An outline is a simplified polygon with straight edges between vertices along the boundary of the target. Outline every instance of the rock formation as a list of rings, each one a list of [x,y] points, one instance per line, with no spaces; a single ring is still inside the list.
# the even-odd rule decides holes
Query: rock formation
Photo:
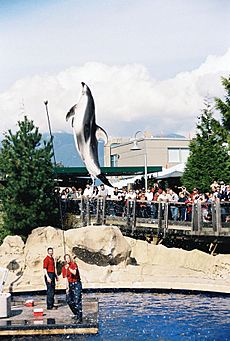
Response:
[[[45,289],[42,266],[43,259],[46,255],[48,246],[54,247],[54,255],[56,259],[58,273],[60,274],[64,253],[69,253],[76,258],[79,268],[84,288],[123,288],[174,289],[201,290],[223,292],[230,292],[230,255],[222,255],[212,256],[197,250],[189,251],[150,244],[144,241],[137,240],[123,236],[118,227],[92,226],[64,231],[49,226],[34,229],[25,244],[19,236],[7,236],[0,248],[0,266],[9,268],[9,274],[4,291],[20,291],[41,290]],[[65,281],[59,276],[58,288],[65,288]]]

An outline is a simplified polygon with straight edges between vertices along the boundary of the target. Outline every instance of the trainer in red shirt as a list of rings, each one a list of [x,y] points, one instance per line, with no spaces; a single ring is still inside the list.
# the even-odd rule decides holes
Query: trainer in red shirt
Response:
[[[82,286],[80,278],[80,276],[77,264],[74,261],[73,263],[69,254],[64,255],[65,264],[62,268],[62,274],[64,278],[67,278],[66,289],[66,299],[69,306],[75,317],[76,321],[82,322]]]
[[[47,270],[48,271],[46,272],[55,273],[55,268],[54,259],[52,255],[47,255],[43,261],[43,268]]]
[[[66,278],[66,276],[69,283],[80,282],[80,276],[78,268],[76,263],[75,263],[71,261],[70,262],[63,266],[62,269],[62,274],[63,278]]]
[[[54,307],[55,284],[55,281],[59,279],[58,278],[56,274],[54,258],[53,257],[53,248],[49,247],[47,250],[47,255],[43,261],[43,265],[45,281],[47,288],[47,309],[53,309]]]

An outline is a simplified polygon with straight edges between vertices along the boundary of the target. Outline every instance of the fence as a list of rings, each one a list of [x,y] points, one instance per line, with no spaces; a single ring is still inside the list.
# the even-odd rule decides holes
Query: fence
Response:
[[[230,202],[196,203],[192,204],[148,201],[144,200],[117,200],[100,197],[93,199],[82,197],[81,199],[67,200],[61,200],[63,217],[65,218],[67,213],[71,213],[78,217],[80,227],[93,224],[98,225],[104,224],[113,225],[120,225],[125,226],[130,229],[132,235],[138,227],[150,227],[156,229],[158,234],[164,237],[170,232],[177,230],[194,235],[216,235],[214,236],[225,235],[230,236]]]

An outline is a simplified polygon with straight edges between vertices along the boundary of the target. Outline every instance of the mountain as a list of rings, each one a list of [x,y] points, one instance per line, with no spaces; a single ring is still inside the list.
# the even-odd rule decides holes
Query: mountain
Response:
[[[66,167],[83,167],[84,165],[76,149],[73,135],[70,133],[63,132],[59,132],[57,133],[53,133],[54,139],[53,141],[56,160],[57,163],[61,163],[62,164]],[[102,167],[104,164],[104,144],[101,142],[98,143],[99,162]],[[46,133],[42,135],[44,139],[49,139],[49,135],[50,134]]]

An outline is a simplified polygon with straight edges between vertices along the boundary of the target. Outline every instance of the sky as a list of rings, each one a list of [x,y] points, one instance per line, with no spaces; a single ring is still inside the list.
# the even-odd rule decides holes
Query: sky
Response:
[[[150,131],[153,135],[176,133],[190,137],[194,132],[205,98],[209,98],[211,102],[217,97],[224,98],[224,90],[220,80],[222,76],[227,77],[230,73],[230,1],[226,0],[77,0],[0,0],[0,137],[9,129],[17,130],[17,123],[25,115],[32,119],[41,132],[48,131],[44,101],[48,99],[50,118],[53,132],[62,131],[71,132],[70,123],[65,121],[66,114],[73,105],[78,102],[82,80],[89,86],[95,100],[97,124],[104,128],[110,136],[134,136],[136,131]]]

